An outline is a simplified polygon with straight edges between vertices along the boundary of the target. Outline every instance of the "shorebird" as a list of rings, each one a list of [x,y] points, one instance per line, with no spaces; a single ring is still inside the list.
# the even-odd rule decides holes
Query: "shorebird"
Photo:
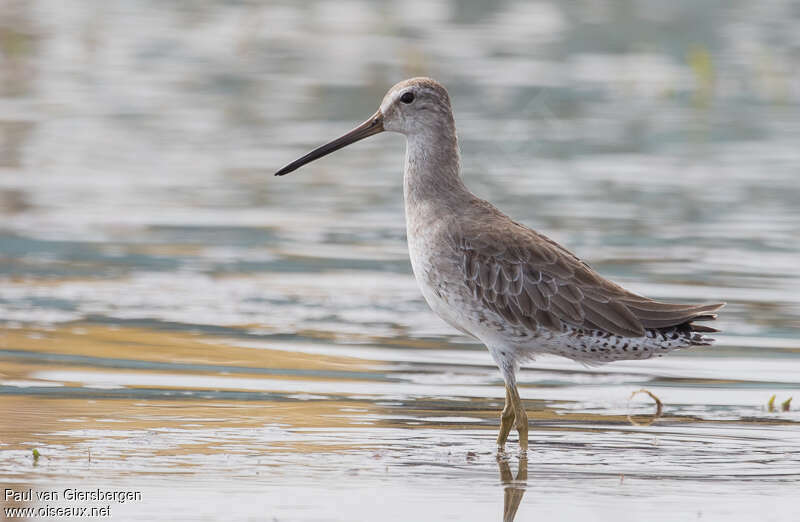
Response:
[[[521,363],[543,353],[559,355],[587,364],[660,356],[678,348],[708,345],[714,340],[703,334],[717,330],[694,322],[715,319],[717,311],[725,304],[680,304],[660,302],[631,292],[598,274],[577,256],[548,237],[512,220],[491,204],[471,193],[462,181],[457,136],[449,95],[443,85],[429,78],[414,78],[398,83],[388,91],[374,115],[353,130],[293,161],[275,173],[278,177],[359,140],[386,131],[404,134],[407,142],[404,171],[404,192],[408,247],[413,272],[428,305],[447,323],[486,345],[505,382],[505,405],[501,413],[497,446],[502,449],[513,426],[518,431],[520,449],[525,452],[528,446],[528,418],[517,389],[516,376]]]

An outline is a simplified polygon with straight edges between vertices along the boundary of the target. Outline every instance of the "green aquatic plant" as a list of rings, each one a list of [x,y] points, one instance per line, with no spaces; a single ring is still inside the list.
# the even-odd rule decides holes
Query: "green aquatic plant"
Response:
[[[715,82],[715,73],[712,55],[706,47],[699,45],[693,45],[690,49],[687,55],[687,60],[689,67],[693,74],[695,79],[695,91],[693,97],[693,102],[696,108],[703,108],[707,107],[713,98]]]
[[[768,412],[776,412],[777,410],[775,406],[776,394],[773,394],[768,401],[767,408]],[[791,402],[793,397],[789,397],[789,398],[781,403],[781,411],[786,412],[790,411]]]

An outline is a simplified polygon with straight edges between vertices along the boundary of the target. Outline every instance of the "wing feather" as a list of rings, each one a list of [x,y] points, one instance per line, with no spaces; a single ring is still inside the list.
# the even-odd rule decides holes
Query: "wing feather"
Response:
[[[496,237],[484,232],[478,240],[465,238],[458,242],[467,283],[471,290],[473,297],[514,325],[521,325],[533,329],[540,327],[562,331],[565,325],[628,337],[642,337],[647,329],[665,328],[686,324],[692,321],[714,319],[715,312],[725,304],[704,304],[700,305],[660,302],[632,293],[604,278],[567,250],[545,237],[519,225],[527,233],[528,242],[520,242],[518,237],[510,238]],[[696,331],[706,331],[709,327],[698,327]]]

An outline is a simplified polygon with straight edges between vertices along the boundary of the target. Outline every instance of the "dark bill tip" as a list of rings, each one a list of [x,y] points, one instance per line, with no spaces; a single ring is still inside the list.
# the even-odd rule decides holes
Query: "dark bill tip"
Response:
[[[276,172],[274,176],[282,176],[291,172],[306,164],[360,140],[383,131],[383,115],[378,111],[369,119],[354,129],[342,136],[328,143],[317,148],[300,158],[288,164]]]

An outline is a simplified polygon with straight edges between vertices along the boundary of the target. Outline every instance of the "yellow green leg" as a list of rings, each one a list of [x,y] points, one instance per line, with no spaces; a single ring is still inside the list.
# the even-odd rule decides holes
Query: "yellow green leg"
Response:
[[[520,397],[517,390],[516,386],[507,387],[507,388],[515,415],[514,421],[514,425],[519,434],[519,439],[520,449],[524,452],[526,452],[528,448],[528,418]]]
[[[500,449],[503,449],[509,433],[513,425],[514,411],[511,399],[511,395],[508,386],[506,386],[506,393],[505,404],[501,414],[500,431],[497,440],[497,444]]]

